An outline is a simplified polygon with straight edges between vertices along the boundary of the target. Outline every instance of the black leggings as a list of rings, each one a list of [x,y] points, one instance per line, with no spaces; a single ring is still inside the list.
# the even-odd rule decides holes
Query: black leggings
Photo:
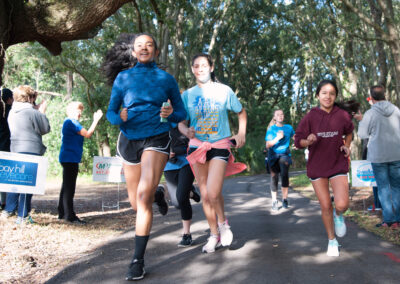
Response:
[[[272,172],[270,173],[271,179],[271,183],[270,187],[272,192],[277,192],[278,188],[279,174],[280,172],[281,178],[281,186],[284,187],[288,187],[289,185],[289,174],[290,158],[287,156],[281,156],[271,168],[270,171]]]
[[[170,186],[176,186],[176,196],[181,212],[181,216],[182,220],[192,220],[192,209],[190,201],[190,193],[193,187],[194,176],[190,167],[190,165],[187,165],[178,170],[165,171],[164,176]],[[173,192],[173,190],[170,191]]]
[[[64,219],[69,221],[73,221],[76,219],[76,215],[74,211],[73,200],[75,192],[76,184],[77,177],[79,169],[79,163],[61,163],[63,170],[63,179],[62,186],[60,194],[58,207],[59,219]]]

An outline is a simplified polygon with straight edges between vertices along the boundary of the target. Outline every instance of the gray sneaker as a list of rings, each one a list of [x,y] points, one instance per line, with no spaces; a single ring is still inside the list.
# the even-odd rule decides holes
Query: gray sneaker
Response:
[[[272,206],[272,211],[278,211],[279,209],[279,207],[278,200],[274,200],[276,201],[273,201]]]

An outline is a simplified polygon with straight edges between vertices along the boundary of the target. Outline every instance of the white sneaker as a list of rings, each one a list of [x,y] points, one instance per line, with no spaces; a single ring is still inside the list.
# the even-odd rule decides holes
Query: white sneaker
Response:
[[[220,237],[217,235],[210,235],[210,236],[208,239],[208,240],[207,244],[202,247],[202,252],[205,253],[210,253],[215,252],[216,248],[220,247],[221,245],[220,241]]]
[[[347,232],[345,221],[343,216],[341,213],[338,217],[336,214],[336,212],[337,211],[333,210],[333,216],[335,227],[335,232],[338,237],[342,237],[346,235],[346,230]]]
[[[327,251],[327,256],[338,257],[339,255],[339,245],[336,239],[332,239],[334,240],[329,240]]]
[[[228,222],[227,218],[222,224],[218,224],[218,228],[220,233],[220,241],[223,247],[224,246],[229,246],[232,242],[233,238],[233,234],[228,223]]]
[[[274,200],[272,203],[272,211],[279,211],[279,205],[278,200]]]

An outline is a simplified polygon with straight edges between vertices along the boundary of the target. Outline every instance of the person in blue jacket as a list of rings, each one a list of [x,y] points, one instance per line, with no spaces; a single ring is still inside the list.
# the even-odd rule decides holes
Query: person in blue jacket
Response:
[[[146,33],[141,33],[130,37],[126,35],[125,39],[131,38],[130,42],[117,41],[118,49],[114,46],[106,56],[106,61],[113,62],[125,62],[113,51],[124,50],[124,56],[130,56],[125,67],[121,66],[120,72],[108,72],[108,82],[112,81],[112,77],[116,75],[113,85],[108,110],[106,116],[111,123],[120,127],[120,132],[117,144],[117,155],[122,159],[129,200],[133,209],[137,212],[136,221],[135,251],[126,276],[126,280],[138,280],[143,278],[145,274],[144,265],[144,256],[151,229],[153,216],[152,207],[154,196],[169,155],[170,138],[169,134],[170,124],[162,121],[178,123],[186,118],[186,112],[180,94],[178,85],[171,75],[157,67],[155,60],[159,53],[156,41],[152,36]],[[103,65],[103,70],[107,71],[107,66],[111,66],[109,70],[117,70],[119,66],[107,63]],[[163,104],[169,102],[168,106]]]
[[[97,125],[103,114],[101,110],[96,111],[93,115],[93,121],[89,129],[87,130],[81,125],[79,121],[84,107],[82,103],[77,101],[69,103],[66,109],[67,114],[67,118],[64,120],[61,132],[61,138],[62,142],[59,157],[59,161],[63,168],[63,180],[59,197],[58,210],[58,219],[71,223],[81,225],[86,223],[86,221],[82,220],[75,214],[73,202],[76,186],[76,182],[79,170],[79,164],[82,158],[84,138],[90,138],[94,132]]]
[[[274,111],[274,115],[269,127],[268,127],[265,139],[266,141],[266,147],[268,150],[268,163],[271,178],[270,185],[272,201],[272,210],[276,211],[279,210],[279,206],[277,198],[278,182],[280,173],[281,179],[282,201],[282,208],[288,208],[288,199],[289,173],[289,167],[292,162],[289,148],[290,140],[294,136],[294,131],[291,125],[287,124],[284,124],[284,114],[282,110],[279,109]]]

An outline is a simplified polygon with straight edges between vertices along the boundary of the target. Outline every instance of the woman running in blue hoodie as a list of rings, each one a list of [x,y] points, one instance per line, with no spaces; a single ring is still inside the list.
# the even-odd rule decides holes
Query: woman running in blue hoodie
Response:
[[[152,205],[156,188],[159,183],[161,176],[169,155],[170,138],[169,134],[170,124],[162,121],[177,123],[185,119],[186,114],[177,83],[171,75],[157,67],[155,60],[159,53],[155,39],[149,34],[143,33],[131,37],[129,42],[119,42],[119,49],[125,50],[125,54],[129,59],[125,68],[129,68],[118,73],[114,80],[107,114],[107,118],[112,124],[119,125],[121,130],[117,144],[117,154],[122,160],[129,198],[132,208],[137,211],[136,220],[135,252],[125,280],[138,280],[143,278],[145,273],[144,266],[144,255],[152,224]],[[107,54],[106,61],[113,56],[112,52]],[[107,61],[102,69],[107,69]],[[110,82],[113,77],[108,77]],[[165,106],[166,101],[170,104]]]

